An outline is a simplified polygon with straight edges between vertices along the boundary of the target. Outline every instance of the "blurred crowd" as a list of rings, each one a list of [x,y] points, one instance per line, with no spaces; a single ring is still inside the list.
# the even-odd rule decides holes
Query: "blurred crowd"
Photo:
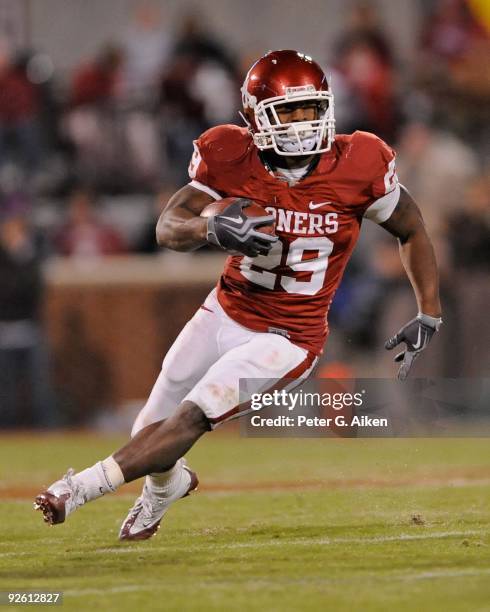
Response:
[[[44,343],[38,318],[42,296],[41,264],[43,256],[96,257],[126,253],[155,254],[154,224],[165,196],[186,183],[193,139],[210,126],[222,123],[239,123],[240,87],[252,57],[238,54],[229,40],[221,39],[195,10],[184,16],[178,25],[166,23],[158,9],[145,3],[137,7],[120,39],[106,42],[93,57],[83,61],[68,75],[60,75],[47,54],[30,49],[17,49],[0,40],[0,359],[9,365],[0,368],[2,376],[28,359],[43,363]],[[446,287],[455,273],[480,271],[488,273],[490,266],[489,79],[488,66],[490,49],[488,13],[480,0],[432,0],[421,7],[421,25],[410,55],[402,55],[373,2],[361,1],[349,5],[335,40],[325,42],[325,56],[315,58],[332,72],[338,133],[361,129],[377,133],[398,151],[398,175],[419,203],[434,242]],[[358,346],[369,348],[375,342],[373,321],[381,314],[385,292],[405,282],[400,264],[389,239],[368,233],[353,261],[332,310],[332,323]],[[121,204],[119,216],[134,219],[136,207],[140,207],[138,231],[126,231],[124,222],[113,223],[107,209],[127,200],[131,196],[131,211]],[[49,403],[49,390],[43,387],[42,367],[33,381],[40,407]]]

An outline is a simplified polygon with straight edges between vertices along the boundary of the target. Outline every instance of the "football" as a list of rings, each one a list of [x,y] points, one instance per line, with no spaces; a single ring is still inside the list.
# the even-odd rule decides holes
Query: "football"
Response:
[[[211,203],[202,210],[200,216],[206,218],[215,215],[220,214],[238,198],[229,197]],[[271,214],[260,205],[250,200],[250,204],[243,208],[244,214],[248,217],[257,217],[270,215]],[[260,226],[260,231],[267,234],[273,235],[275,231],[275,222],[274,222]]]

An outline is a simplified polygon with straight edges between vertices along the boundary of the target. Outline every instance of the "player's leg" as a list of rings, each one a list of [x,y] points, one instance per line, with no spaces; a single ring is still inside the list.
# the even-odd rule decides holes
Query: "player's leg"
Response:
[[[283,337],[272,334],[257,334],[249,331],[251,340],[227,351],[206,373],[190,392],[174,414],[156,425],[144,435],[136,436],[125,446],[112,456],[79,474],[67,477],[68,481],[59,481],[46,492],[37,498],[46,520],[52,524],[64,521],[66,515],[85,503],[104,494],[115,490],[124,483],[152,472],[169,469],[195,442],[212,424],[216,424],[239,412],[239,378],[264,379],[272,382],[283,377],[301,378],[313,366],[314,358],[304,350],[292,344]],[[161,519],[152,511],[153,524],[141,525],[138,531],[133,530],[129,539],[145,538],[155,532]],[[238,335],[242,329],[236,329]]]
[[[253,393],[276,389],[290,388],[293,380],[295,386],[308,377],[318,361],[315,355],[292,343],[283,336],[269,333],[256,333],[249,342],[237,346],[230,350],[214,364],[186,397],[185,400],[193,402],[203,410],[213,428],[226,421],[246,414],[250,410],[248,401]],[[244,388],[245,395],[240,396],[239,385],[241,379],[246,381]]]
[[[138,435],[112,456],[75,476],[67,476],[67,481],[58,481],[37,499],[47,521],[52,524],[64,521],[65,515],[87,502],[115,490],[124,483],[156,470],[166,470],[178,460],[211,425],[215,425],[239,412],[239,397],[238,388],[240,378],[261,379],[275,381],[284,377],[303,378],[314,365],[314,357],[282,337],[272,334],[259,334],[247,331],[250,335],[250,340],[227,351],[208,371],[187,396],[176,412],[167,419],[157,424],[143,436]],[[131,539],[143,538],[157,530],[160,519],[156,518],[156,522],[131,535]],[[238,326],[235,333],[240,334],[243,329]]]
[[[204,304],[183,330],[165,358],[160,375],[145,406],[137,417],[132,431],[134,453],[147,447],[154,430],[160,426],[161,422],[175,411],[182,399],[206,371],[219,357],[219,344],[218,337],[224,314],[213,291]],[[36,507],[42,511],[46,522],[53,524],[63,522],[68,514],[81,505],[115,490],[125,482],[124,474],[112,455],[77,474],[70,470],[64,478],[54,483],[36,498]],[[188,447],[202,434],[205,421],[201,421],[199,428],[188,427],[182,431],[174,426],[173,437],[179,454],[161,464],[155,465],[144,474],[154,473],[146,482],[151,490],[152,482],[156,492],[167,497],[173,497],[185,488],[185,495],[192,486],[195,475],[181,462],[174,464]],[[177,420],[187,423],[190,417],[189,407],[185,406]],[[242,327],[236,343],[247,341],[249,332]],[[178,437],[181,432],[185,438],[181,441]]]
[[[252,334],[251,340],[229,350],[212,366],[190,392],[174,414],[153,428],[150,435],[141,440],[137,436],[113,455],[121,469],[127,482],[135,479],[151,471],[165,469],[185,453],[204,432],[240,412],[239,397],[239,380],[244,378],[255,379],[260,387],[268,388],[278,385],[282,379],[296,379],[306,377],[315,364],[315,357],[282,337],[272,334]],[[252,393],[256,390],[251,387],[248,392]]]
[[[145,435],[143,430],[149,425],[167,418],[174,413],[186,395],[202,377],[209,368],[220,356],[218,337],[222,319],[222,310],[217,301],[214,289],[204,303],[185,326],[165,356],[160,373],[144,406],[137,416],[132,428],[131,437]]]
[[[218,359],[216,336],[219,325],[220,312],[213,308],[215,297],[213,292],[183,329],[165,357],[160,374],[145,405],[138,415],[132,429],[132,434],[136,448],[145,445],[145,441],[151,434],[156,425],[174,412],[188,392],[207,370],[212,363]],[[36,498],[36,508],[43,510],[44,520],[51,524],[63,522],[66,516],[81,504],[114,490],[124,482],[124,477],[117,463],[112,455],[75,475],[71,469],[64,478],[54,483]],[[172,488],[173,484],[183,476],[190,479],[188,472],[183,473],[183,468],[180,464],[175,466],[168,465],[165,473],[158,475],[160,488]],[[61,498],[63,503],[57,503],[56,498]]]
[[[86,503],[116,490],[124,484],[145,475],[162,470],[169,470],[192,446],[202,434],[211,429],[208,419],[200,409],[190,402],[184,402],[172,416],[150,427],[152,431],[149,435],[135,437],[124,447],[108,458],[77,474],[70,470],[63,479],[55,482],[47,490],[36,497],[36,507],[42,511],[46,522],[53,524],[62,523],[69,514]],[[192,472],[188,471],[189,481],[186,490],[174,499],[184,496],[195,486]],[[161,452],[156,453],[151,449],[151,445],[157,443]]]
[[[167,419],[140,433],[116,454],[76,475],[69,474],[62,480],[55,483],[35,499],[43,513],[46,521],[52,524],[64,521],[65,516],[81,505],[104,494],[115,490],[125,482],[156,470],[168,470],[176,461],[202,434],[209,426],[209,422],[217,423],[237,412],[239,379],[244,377],[274,379],[286,376],[299,377],[311,366],[313,359],[306,351],[292,344],[282,336],[255,333],[237,324],[221,312],[221,321],[216,336],[216,341],[224,355],[214,364],[186,397],[176,413]],[[122,464],[125,474],[118,462]]]
[[[153,472],[157,473],[170,469],[194,444],[204,433],[212,428],[207,418],[201,409],[191,401],[184,401],[172,415],[163,421],[156,423],[149,435],[143,437],[135,436],[123,447],[114,453],[113,458],[119,466],[126,482],[130,482]]]
[[[269,334],[258,334],[248,331],[250,341],[227,351],[217,363],[213,365],[190,393],[174,415],[153,429],[151,435],[141,444],[136,445],[133,439],[127,446],[116,453],[114,457],[124,473],[126,480],[137,477],[150,469],[166,468],[178,453],[186,453],[192,432],[196,435],[194,419],[201,421],[203,413],[200,407],[206,406],[207,423],[217,424],[224,419],[235,417],[239,401],[238,384],[240,378],[260,379],[259,386],[269,388],[278,382],[281,388],[285,383],[282,377],[302,378],[313,365],[314,357],[283,338]],[[137,501],[123,523],[119,537],[124,540],[145,540],[155,534],[168,507],[177,497],[168,490],[148,489],[146,483],[143,494]],[[221,339],[224,346],[233,344],[234,331],[241,334],[242,330],[233,323],[232,329],[225,325],[222,329]],[[180,480],[179,498],[188,493],[192,483]],[[182,428],[188,435],[175,435],[175,431]],[[176,443],[183,445],[177,449]],[[253,393],[259,389],[250,389]]]
[[[169,418],[190,390],[228,347],[228,327],[232,324],[235,328],[233,336],[233,346],[247,342],[253,332],[238,325],[227,316],[219,304],[213,291],[195,317],[199,325],[193,326],[191,321],[188,335],[183,332],[180,339],[166,356],[161,373],[147,403],[136,419],[132,432],[133,438],[137,436],[139,446],[138,457],[143,457],[146,449],[151,449],[154,443],[153,433],[156,419]],[[197,488],[198,482],[197,476],[187,465],[186,459],[182,456],[173,466],[169,467],[169,463],[154,465],[155,470],[146,476],[141,494],[135,501],[122,523],[119,535],[120,539],[146,539],[156,532],[163,516],[174,502]],[[125,472],[131,469],[124,461],[124,455],[121,451],[114,456]],[[184,412],[176,417],[176,427],[184,423],[188,412]],[[190,406],[186,406],[181,409],[188,411]],[[186,427],[187,434],[191,432],[191,428]],[[198,359],[199,364],[194,363]]]
[[[219,358],[217,338],[221,312],[216,306],[217,300],[213,291],[204,304],[184,328],[164,359],[160,374],[145,405],[138,415],[132,427],[131,438],[137,438],[137,444],[145,445],[156,425],[172,415],[188,392],[202,376],[212,363]],[[122,524],[120,536],[127,525],[141,520],[146,524],[152,506],[162,509],[162,504],[167,506],[197,487],[198,481],[196,474],[187,467],[186,461],[182,458],[173,465],[161,467],[146,476],[141,494],[134,502]]]

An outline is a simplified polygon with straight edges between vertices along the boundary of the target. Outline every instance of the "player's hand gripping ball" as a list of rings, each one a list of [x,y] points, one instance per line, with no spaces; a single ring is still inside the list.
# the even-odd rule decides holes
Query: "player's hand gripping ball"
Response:
[[[272,247],[278,240],[274,233],[275,229],[275,220],[273,215],[269,213],[261,206],[246,198],[226,198],[212,203],[203,209],[200,216],[208,219],[207,230],[207,238],[208,242],[234,255],[238,254],[253,257],[260,255],[267,255]]]

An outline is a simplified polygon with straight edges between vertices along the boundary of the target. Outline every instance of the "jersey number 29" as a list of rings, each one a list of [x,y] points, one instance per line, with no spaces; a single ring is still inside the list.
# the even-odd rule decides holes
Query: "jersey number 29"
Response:
[[[300,237],[289,243],[277,242],[267,256],[260,255],[254,258],[244,256],[240,265],[241,274],[250,281],[271,290],[277,287],[276,282],[287,292],[292,294],[315,295],[322,288],[328,266],[328,259],[334,247],[334,243],[326,237]],[[310,272],[308,280],[300,280],[293,274],[289,275],[272,271],[281,264],[285,253],[286,257],[280,272],[287,265],[292,272]],[[310,252],[315,257],[305,258],[305,252]]]

